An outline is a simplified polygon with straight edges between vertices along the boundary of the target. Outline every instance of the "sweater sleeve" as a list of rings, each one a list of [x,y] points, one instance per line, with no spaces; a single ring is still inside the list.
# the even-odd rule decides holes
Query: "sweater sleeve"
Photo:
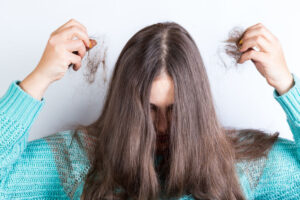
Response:
[[[27,142],[29,129],[41,110],[45,102],[44,97],[40,101],[34,98],[20,88],[19,85],[20,81],[13,81],[10,85],[6,93],[0,99],[0,199],[46,199],[74,199],[79,200],[83,189],[84,179],[90,167],[89,156],[88,152],[92,151],[93,144],[93,140],[83,132],[79,131],[78,132],[69,130],[59,132],[37,140]]]
[[[274,89],[273,95],[274,97],[281,106],[285,112],[287,117],[287,121],[293,135],[293,137],[297,147],[297,153],[299,160],[300,158],[300,79],[294,74],[293,73],[294,81],[294,85],[289,91],[284,94],[280,96],[278,92]]]
[[[44,97],[39,101],[31,96],[23,90],[21,88],[19,85],[20,81],[15,79],[10,85],[8,89],[4,95],[0,99],[0,178],[3,178],[5,172],[5,168],[15,163],[22,153],[27,146],[28,134],[31,126],[38,115],[43,106],[45,102]]]

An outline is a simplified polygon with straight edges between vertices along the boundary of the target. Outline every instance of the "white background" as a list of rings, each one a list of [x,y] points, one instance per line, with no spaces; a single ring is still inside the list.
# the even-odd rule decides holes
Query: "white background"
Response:
[[[77,20],[86,26],[90,35],[103,36],[108,47],[107,63],[109,69],[107,73],[109,79],[119,53],[129,38],[136,32],[145,26],[158,22],[171,21],[177,22],[187,29],[195,40],[199,48],[205,63],[209,77],[218,115],[223,125],[241,128],[256,128],[271,132],[279,131],[281,137],[292,139],[292,135],[287,124],[285,114],[273,97],[273,90],[256,70],[252,62],[225,70],[220,61],[218,52],[229,31],[235,26],[247,27],[261,22],[281,41],[290,71],[300,77],[299,62],[300,26],[299,22],[300,16],[298,1],[268,1],[254,0],[250,1],[216,0],[205,1],[196,0],[192,1],[158,0],[145,1],[137,0],[132,1],[102,0],[93,1],[57,0],[29,0],[19,1],[0,1],[0,96],[4,94],[13,80],[23,80],[37,65],[51,32],[72,18]],[[44,96],[46,104],[31,128],[29,140],[37,139],[54,133],[61,130],[66,130],[76,123],[89,124],[100,115],[107,86],[102,79],[103,72],[101,68],[97,74],[97,82],[90,86],[83,78],[84,67],[77,72],[70,70],[64,78],[50,86]]]

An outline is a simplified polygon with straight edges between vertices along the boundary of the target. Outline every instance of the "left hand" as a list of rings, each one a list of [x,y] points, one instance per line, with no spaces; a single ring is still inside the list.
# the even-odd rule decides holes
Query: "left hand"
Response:
[[[294,85],[294,81],[293,77],[288,68],[285,60],[282,48],[278,39],[268,30],[260,23],[257,24],[246,29],[240,41],[239,49],[242,54],[238,63],[243,63],[248,60],[252,60],[256,67],[263,77],[265,77],[268,84],[275,88],[277,92],[281,95],[287,92]],[[259,48],[259,51],[254,50],[253,47]]]

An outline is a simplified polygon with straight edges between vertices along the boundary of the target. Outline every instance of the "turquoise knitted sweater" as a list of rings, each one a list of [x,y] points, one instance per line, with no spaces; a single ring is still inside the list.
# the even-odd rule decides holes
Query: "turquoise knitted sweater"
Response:
[[[75,135],[75,130],[69,130],[57,133],[34,141],[28,142],[28,136],[30,128],[34,122],[45,103],[44,98],[40,101],[32,97],[21,89],[18,85],[20,81],[16,80],[11,83],[7,91],[0,99],[0,199],[79,199],[83,189],[84,179],[90,167],[90,145],[94,140],[82,132]],[[238,175],[240,184],[247,199],[272,200],[291,200],[300,199],[300,80],[294,75],[295,84],[288,92],[281,96],[274,89],[273,96],[284,110],[295,141],[291,141],[280,137],[274,144],[266,157],[251,161],[244,161],[236,163],[236,171]],[[194,199],[190,196],[186,195],[179,199]],[[73,140],[70,139],[75,136]]]

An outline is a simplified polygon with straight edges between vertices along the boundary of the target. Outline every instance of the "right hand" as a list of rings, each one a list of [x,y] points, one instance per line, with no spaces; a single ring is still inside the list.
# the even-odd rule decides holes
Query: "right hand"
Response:
[[[86,48],[89,48],[90,44],[86,28],[82,24],[72,19],[60,27],[52,33],[48,41],[47,45],[45,49],[42,57],[38,65],[35,70],[40,73],[43,77],[51,82],[61,79],[64,75],[68,69],[68,64],[74,63],[74,70],[78,70],[81,65],[81,60],[84,56],[86,52]],[[78,51],[79,55],[75,55],[72,51]],[[73,40],[74,36],[78,38],[77,40]]]
[[[277,91],[280,96],[287,92],[293,87],[294,83],[294,79],[291,72],[289,71],[284,55],[283,50],[279,41],[263,24],[259,23],[246,29],[242,38],[240,41],[240,47],[239,51],[242,52],[242,56],[240,58],[239,63],[243,63],[248,60],[252,60],[254,63],[256,68],[259,72],[266,80],[269,85],[273,87]],[[259,51],[254,50],[254,47],[258,47]]]
[[[37,66],[20,84],[21,88],[32,96],[38,99],[41,99],[45,91],[51,83],[62,78],[68,70],[68,66],[72,63],[74,64],[73,68],[76,72],[81,66],[81,59],[85,56],[86,52],[86,48],[91,48],[91,43],[87,33],[87,29],[81,24],[72,18],[70,21],[60,27],[52,33],[48,41],[47,45],[41,58]],[[78,55],[71,52],[78,51]],[[76,41],[73,37],[77,37]]]

